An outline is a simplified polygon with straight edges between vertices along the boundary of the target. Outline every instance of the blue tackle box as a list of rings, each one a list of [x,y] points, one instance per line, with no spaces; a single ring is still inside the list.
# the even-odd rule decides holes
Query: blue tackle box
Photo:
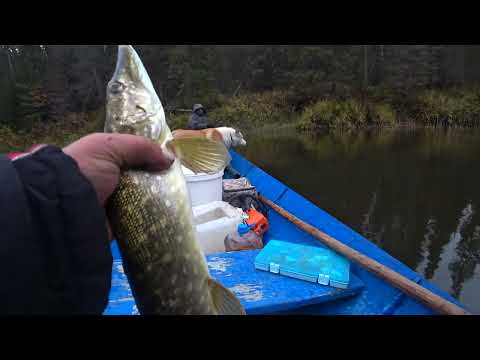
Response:
[[[325,248],[305,246],[281,241],[271,240],[255,259],[255,269],[294,278],[322,285],[343,289],[348,288],[350,280],[350,262],[345,258],[330,250]]]

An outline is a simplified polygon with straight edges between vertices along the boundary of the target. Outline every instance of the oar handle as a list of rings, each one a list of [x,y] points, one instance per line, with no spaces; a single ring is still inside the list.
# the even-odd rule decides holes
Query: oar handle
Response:
[[[259,194],[260,200],[279,214],[333,250],[365,268],[389,283],[411,297],[420,301],[430,308],[443,315],[471,315],[467,311],[447,300],[433,293],[427,289],[414,282],[376,261],[364,255],[299,219],[271,201]]]

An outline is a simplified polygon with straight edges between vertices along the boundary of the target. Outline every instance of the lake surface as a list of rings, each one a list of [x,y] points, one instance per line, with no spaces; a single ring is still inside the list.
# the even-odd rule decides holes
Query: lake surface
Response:
[[[330,131],[314,134],[300,133],[290,128],[245,133],[249,144],[247,148],[239,151],[249,159],[308,199],[364,236],[441,288],[449,292],[476,313],[480,313],[480,155],[480,131],[468,129],[400,129],[368,130],[358,132]]]

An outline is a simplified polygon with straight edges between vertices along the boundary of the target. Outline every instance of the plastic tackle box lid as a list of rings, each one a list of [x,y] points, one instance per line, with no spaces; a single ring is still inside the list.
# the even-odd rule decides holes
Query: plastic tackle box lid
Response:
[[[257,270],[266,271],[277,274],[332,287],[344,289],[348,287],[350,280],[350,262],[345,258],[330,250],[325,248],[305,246],[276,240],[271,240],[255,259],[255,266]]]

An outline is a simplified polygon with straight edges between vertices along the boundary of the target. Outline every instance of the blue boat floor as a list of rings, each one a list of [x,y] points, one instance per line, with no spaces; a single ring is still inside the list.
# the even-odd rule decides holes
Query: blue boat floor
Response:
[[[208,265],[212,277],[236,294],[249,315],[282,313],[313,305],[317,305],[353,296],[359,294],[364,287],[363,283],[357,276],[352,275],[348,289],[338,289],[256,270],[253,262],[260,251],[242,251],[242,252],[219,254],[206,257]],[[117,258],[114,262],[112,284],[109,306],[105,312],[106,315],[134,315],[138,314],[128,281],[124,273],[121,260]]]

